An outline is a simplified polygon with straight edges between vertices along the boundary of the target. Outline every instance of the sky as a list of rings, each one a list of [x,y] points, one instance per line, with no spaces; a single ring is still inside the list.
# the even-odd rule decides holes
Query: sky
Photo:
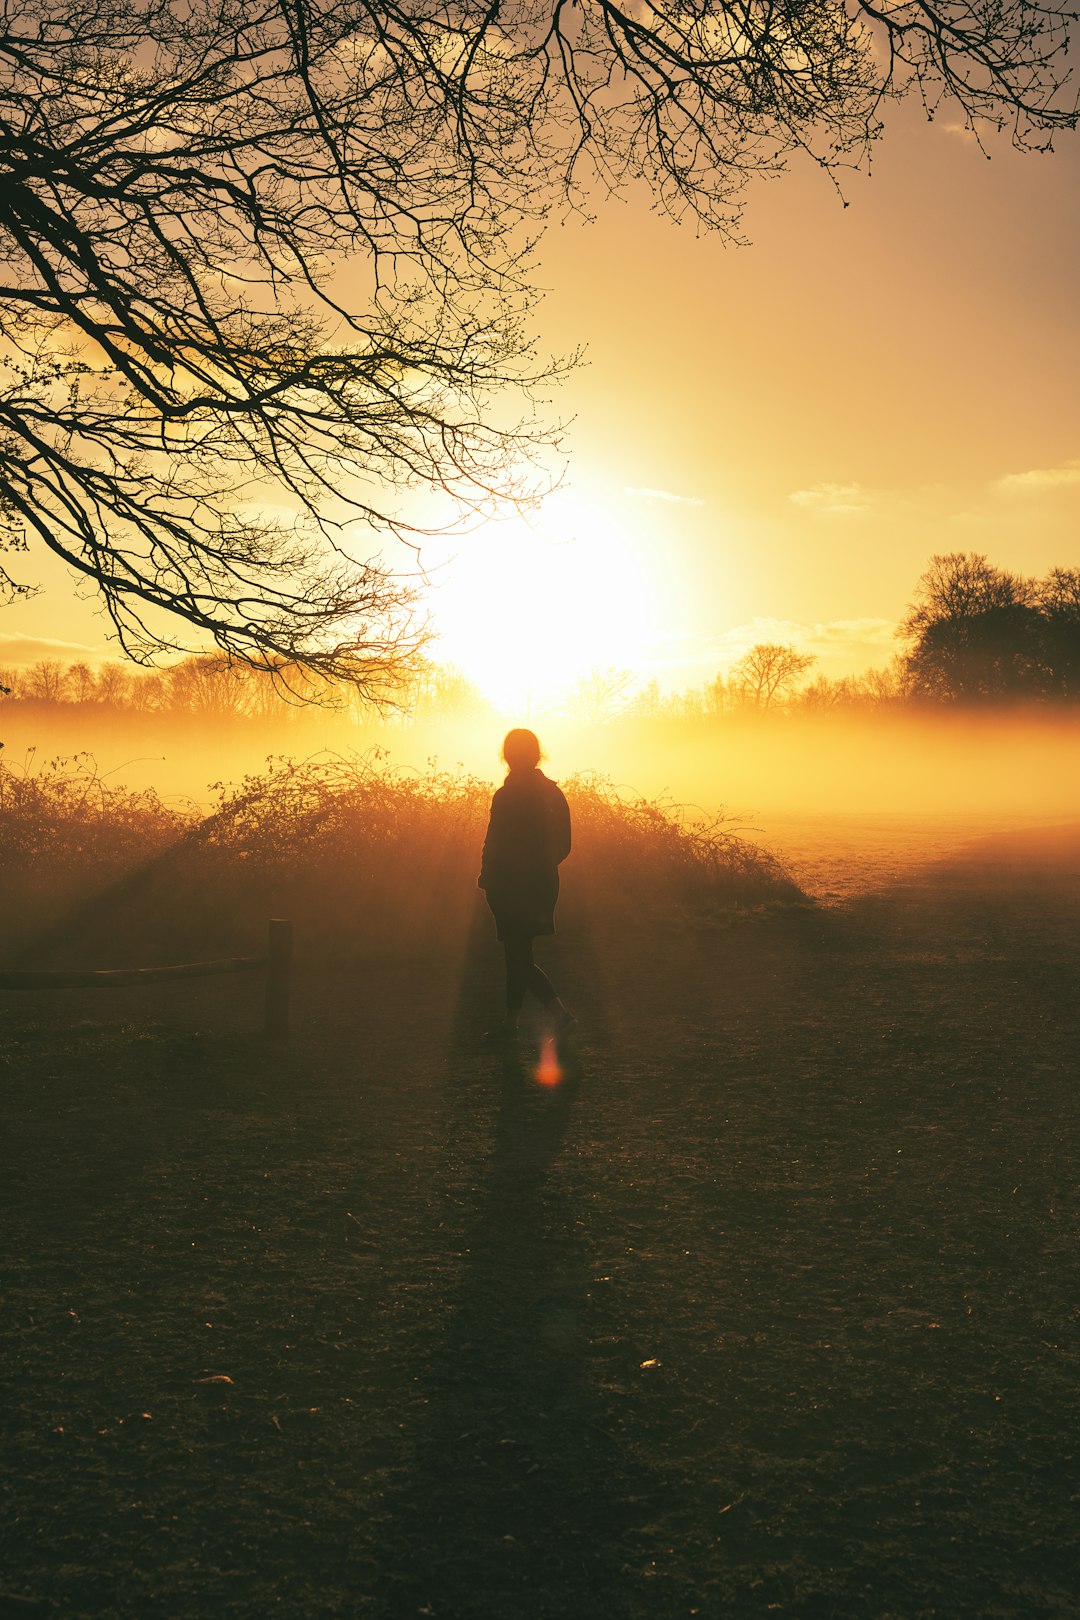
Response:
[[[644,189],[597,205],[597,219],[553,225],[539,250],[541,350],[562,355],[584,346],[585,362],[559,386],[552,410],[567,423],[562,488],[540,515],[427,550],[436,657],[452,662],[507,706],[544,697],[590,667],[619,666],[673,690],[713,678],[755,641],[788,641],[817,656],[819,672],[835,676],[886,663],[896,649],[894,629],[932,552],[973,549],[1026,574],[1080,561],[1080,392],[1075,385],[1080,346],[1080,136],[1060,137],[1054,155],[1018,154],[996,140],[985,151],[943,110],[931,125],[910,100],[893,109],[869,172],[844,175],[842,199],[830,179],[809,166],[749,187],[744,226],[750,244],[738,248],[657,216]],[[40,597],[0,610],[0,664],[108,653],[104,623],[89,601],[78,601],[61,567],[43,562]]]
[[[732,248],[656,217],[641,196],[605,206],[595,224],[556,228],[541,253],[549,293],[543,331],[556,352],[584,339],[588,361],[563,387],[559,404],[572,416],[565,506],[580,502],[583,551],[595,513],[625,533],[625,565],[649,623],[646,652],[626,581],[619,582],[610,616],[629,625],[621,658],[601,635],[598,662],[646,666],[667,686],[686,686],[726,668],[754,640],[792,641],[817,655],[821,672],[838,675],[885,663],[896,650],[895,627],[932,552],[983,550],[999,565],[1037,574],[1056,563],[1080,563],[1080,402],[1076,382],[1080,343],[1080,144],[1072,137],[1053,156],[1021,155],[996,142],[989,157],[947,117],[929,126],[915,105],[895,110],[869,174],[845,176],[846,207],[827,177],[810,168],[751,188],[745,220],[750,246]]]

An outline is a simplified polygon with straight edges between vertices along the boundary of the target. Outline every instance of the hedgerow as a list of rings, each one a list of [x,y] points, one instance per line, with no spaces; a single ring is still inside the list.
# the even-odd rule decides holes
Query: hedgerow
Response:
[[[85,757],[19,775],[0,763],[0,889],[15,909],[57,925],[65,903],[84,907],[94,897],[94,933],[103,940],[192,952],[250,948],[253,930],[270,914],[292,916],[310,952],[367,957],[387,952],[439,949],[467,928],[478,902],[475,881],[492,787],[474,777],[430,764],[423,772],[393,767],[380,750],[361,755],[323,755],[302,761],[272,757],[264,772],[216,787],[211,814],[167,808],[152,790],[133,791],[107,784]],[[740,837],[722,818],[705,819],[676,805],[619,793],[603,778],[581,775],[564,783],[574,822],[574,849],[565,870],[560,927],[628,920],[679,923],[740,908],[797,900],[801,893],[773,857]]]

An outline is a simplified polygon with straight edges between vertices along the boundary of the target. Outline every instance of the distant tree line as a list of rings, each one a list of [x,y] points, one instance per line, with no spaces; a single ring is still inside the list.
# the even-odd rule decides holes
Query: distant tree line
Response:
[[[903,648],[886,666],[848,677],[809,676],[816,658],[788,644],[756,643],[728,671],[697,687],[664,694],[655,680],[643,685],[630,669],[598,668],[581,677],[563,705],[567,717],[587,726],[642,719],[704,725],[727,715],[879,710],[900,707],[1005,705],[1010,703],[1069,704],[1080,702],[1080,568],[1054,567],[1043,579],[1031,579],[997,568],[979,553],[933,555],[897,632]],[[103,710],[280,721],[304,715],[303,672],[297,669],[285,683],[250,665],[212,654],[189,657],[167,668],[148,670],[115,662],[97,665],[46,658],[28,666],[0,668],[0,690],[13,701],[58,706],[94,705]],[[393,723],[470,717],[497,724],[493,709],[459,669],[421,657],[398,676]],[[370,709],[347,682],[337,689],[339,708],[357,720],[370,720]]]
[[[633,692],[628,672],[598,672],[587,685],[593,705],[604,695],[609,719],[618,713],[686,721],[707,721],[726,714],[769,711],[818,712],[906,707],[1029,704],[1070,704],[1080,702],[1080,568],[1054,567],[1042,578],[1030,578],[998,568],[977,552],[933,555],[897,632],[902,648],[886,666],[848,677],[803,679],[817,660],[790,645],[764,643],[753,646],[728,672],[695,689],[663,696],[656,682]]]
[[[67,662],[49,657],[27,665],[0,667],[0,692],[14,702],[70,710],[92,708],[101,713],[134,713],[282,722],[325,716],[325,709],[370,721],[376,710],[352,684],[344,681],[333,687],[322,679],[312,691],[320,706],[316,709],[304,701],[305,673],[299,667],[275,674],[220,654],[192,655],[170,666],[154,669],[114,661],[94,665],[86,661]],[[418,656],[398,676],[394,692],[394,708],[383,710],[400,718],[445,715],[487,706],[458,669]]]
[[[289,687],[253,666],[212,654],[191,657],[156,671],[112,661],[98,665],[47,658],[28,665],[0,668],[0,687],[14,702],[72,710],[90,707],[99,711],[278,721],[309,716],[311,708],[291,697]],[[802,694],[797,684],[815,660],[789,646],[762,643],[752,647],[725,677],[720,674],[700,689],[664,695],[655,680],[642,687],[632,670],[598,667],[580,678],[561,706],[567,716],[585,725],[604,724],[621,717],[711,720],[727,713],[773,710],[809,702],[826,687],[853,699],[857,683],[820,681]],[[459,669],[420,657],[398,677],[394,710],[383,710],[382,721],[388,724],[472,715],[494,720],[492,707]],[[372,709],[347,682],[331,692],[323,681],[317,691],[324,709],[328,695],[337,697],[336,711],[370,721]],[[290,686],[302,688],[303,672],[290,671]]]
[[[576,693],[570,706],[572,714],[584,720],[631,718],[700,726],[726,718],[865,710],[899,706],[910,701],[910,688],[901,657],[894,658],[886,668],[871,668],[858,675],[835,678],[819,675],[807,684],[801,679],[817,660],[789,645],[763,643],[754,645],[725,676],[720,673],[702,685],[664,694],[655,680],[629,691],[630,672],[598,671],[587,682],[591,694],[603,686],[614,692],[620,673],[627,681],[626,695],[618,706],[610,705],[601,715],[594,706],[584,710]]]
[[[150,713],[186,713],[219,717],[238,715],[254,718],[289,712],[274,683],[249,665],[232,665],[218,655],[191,656],[169,667],[151,670],[118,662],[94,664],[84,661],[68,662],[49,657],[25,666],[12,666],[0,671],[0,678],[14,702],[60,707],[91,706],[103,710]]]

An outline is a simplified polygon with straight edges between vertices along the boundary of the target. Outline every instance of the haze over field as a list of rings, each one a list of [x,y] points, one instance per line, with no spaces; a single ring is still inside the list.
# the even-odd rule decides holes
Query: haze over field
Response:
[[[970,822],[1074,819],[1080,799],[1080,720],[1023,711],[1005,716],[807,716],[731,717],[703,728],[634,718],[591,726],[560,716],[536,724],[548,757],[545,769],[558,779],[589,771],[609,778],[628,794],[669,798],[712,814],[719,810],[769,829],[771,817],[867,815]],[[135,716],[44,715],[13,704],[3,714],[6,764],[13,770],[37,770],[50,758],[87,751],[108,778],[205,804],[212,781],[233,781],[261,768],[270,754],[304,759],[325,750],[340,753],[386,750],[390,763],[421,771],[431,760],[494,784],[503,777],[497,753],[505,725],[496,714],[382,725],[323,715],[297,715],[290,724]]]

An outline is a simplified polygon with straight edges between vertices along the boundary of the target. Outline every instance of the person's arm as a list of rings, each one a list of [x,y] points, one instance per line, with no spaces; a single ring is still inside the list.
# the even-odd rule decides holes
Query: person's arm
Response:
[[[491,863],[497,836],[497,799],[493,798],[489,816],[489,821],[482,852],[480,873],[477,879],[477,887],[482,890],[486,890],[490,875]]]
[[[556,787],[552,805],[552,835],[553,851],[557,864],[561,864],[571,852],[571,821],[568,803],[561,790]]]

